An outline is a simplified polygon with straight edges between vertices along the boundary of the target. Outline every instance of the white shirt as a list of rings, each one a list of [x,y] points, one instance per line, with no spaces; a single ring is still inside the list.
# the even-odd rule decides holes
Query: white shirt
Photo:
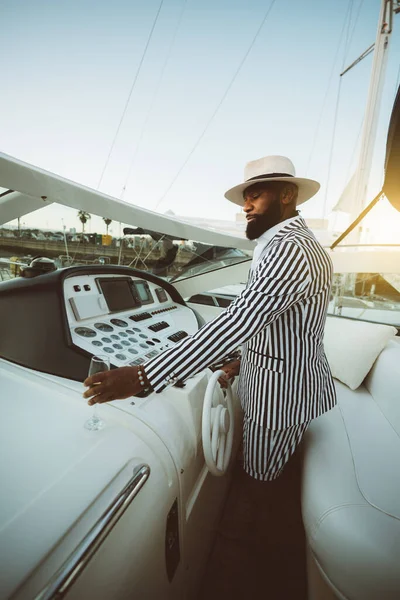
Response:
[[[299,215],[288,219],[281,222],[269,229],[265,232],[256,240],[257,244],[253,252],[253,257],[251,266],[251,270],[254,270],[259,261],[261,255],[266,246],[279,231],[284,227],[296,219]]]

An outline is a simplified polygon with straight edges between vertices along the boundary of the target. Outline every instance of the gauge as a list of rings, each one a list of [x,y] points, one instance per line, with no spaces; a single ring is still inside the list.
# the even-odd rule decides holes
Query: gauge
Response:
[[[97,335],[95,331],[87,327],[79,327],[74,330],[76,334],[81,335],[79,336],[90,338],[90,337],[94,337]]]
[[[110,338],[106,337],[102,337],[101,340],[105,343],[110,343],[113,341]]]
[[[108,353],[114,353],[114,350],[112,348],[108,347],[104,347],[103,350]]]
[[[116,326],[119,327],[128,327],[128,323],[127,322],[120,319],[114,318],[115,319],[111,319],[111,323]]]
[[[103,345],[101,341],[95,340],[91,342],[93,343],[92,344],[95,346],[99,347]]]
[[[114,340],[118,340],[120,339],[119,335],[115,334],[111,334],[110,337]]]
[[[132,354],[138,354],[138,351],[136,349],[132,348],[131,347],[128,351]]]
[[[123,354],[116,354],[116,357],[117,359],[122,361],[127,359],[125,355]]]
[[[113,331],[113,326],[112,328],[109,324],[102,322],[98,322],[100,323],[95,323],[94,326],[95,327],[99,330],[104,332],[108,332]]]

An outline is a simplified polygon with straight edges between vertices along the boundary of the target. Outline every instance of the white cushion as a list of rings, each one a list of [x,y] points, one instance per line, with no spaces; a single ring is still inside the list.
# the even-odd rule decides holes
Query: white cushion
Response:
[[[395,327],[373,323],[351,320],[338,317],[327,317],[324,339],[324,348],[334,378],[339,380],[353,390],[359,387],[369,372],[378,356],[389,340],[396,335],[397,331]]]
[[[354,391],[336,381],[338,405],[312,422],[304,438],[304,456],[302,486],[302,503],[303,519],[308,543],[319,566],[333,589],[338,590],[335,597],[362,600],[398,600],[400,596],[400,476],[398,467],[400,456],[400,440],[364,386]]]
[[[393,341],[390,341],[381,353],[375,363],[365,380],[364,384],[372,396],[375,402],[400,438],[400,343],[396,343],[400,338],[396,337]]]

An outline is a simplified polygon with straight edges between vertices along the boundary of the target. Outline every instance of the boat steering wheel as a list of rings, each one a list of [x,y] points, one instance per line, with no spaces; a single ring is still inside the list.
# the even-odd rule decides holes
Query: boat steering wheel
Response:
[[[215,387],[220,377],[225,375],[225,371],[219,370],[213,373],[209,380],[205,394],[202,419],[202,434],[203,450],[206,464],[212,475],[221,476],[225,474],[229,465],[232,452],[234,429],[234,416],[232,390],[229,381],[224,399],[221,393],[216,401]]]

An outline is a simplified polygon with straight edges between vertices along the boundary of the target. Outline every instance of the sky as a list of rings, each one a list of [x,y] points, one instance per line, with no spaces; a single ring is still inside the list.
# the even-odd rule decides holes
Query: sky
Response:
[[[303,215],[316,218],[327,217],[355,167],[372,61],[372,54],[342,78],[338,100],[340,72],[374,42],[381,1],[377,0],[336,0],[332,2],[309,0],[123,0],[0,0],[1,39],[0,150],[14,157],[147,209],[189,216],[233,220],[238,208],[224,199],[224,191],[242,181],[245,162],[270,154],[289,155],[299,176],[309,176],[321,182],[321,191],[303,207]],[[381,184],[388,122],[400,73],[400,16],[396,16],[391,40],[369,192],[372,198]],[[61,213],[49,208],[45,220],[51,227],[60,228]],[[80,227],[73,214],[64,215],[68,226]],[[28,225],[44,220],[33,215],[24,219]],[[336,123],[332,158],[330,162],[334,124]],[[269,12],[252,46],[254,37]]]

